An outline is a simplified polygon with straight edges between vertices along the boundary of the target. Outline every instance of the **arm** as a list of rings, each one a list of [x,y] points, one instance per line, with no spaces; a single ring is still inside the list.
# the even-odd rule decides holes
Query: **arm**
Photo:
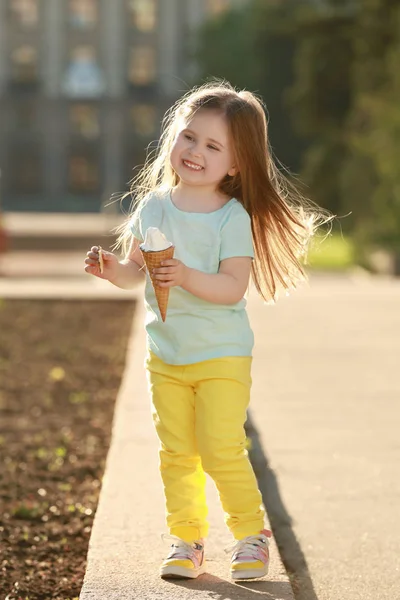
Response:
[[[251,218],[244,208],[238,203],[234,211],[221,229],[221,242],[219,252],[220,261],[219,266],[219,272],[215,274],[209,274],[188,267],[178,260],[174,259],[163,262],[163,266],[155,270],[156,278],[159,282],[160,287],[180,286],[187,291],[200,298],[211,303],[233,305],[242,299],[248,286],[252,262],[254,254],[252,235]]]
[[[125,259],[117,263],[113,273],[110,274],[109,281],[116,286],[123,289],[130,289],[136,286],[138,282],[143,280],[145,276],[144,262],[141,256],[139,247],[140,241],[133,237]],[[106,254],[104,258],[106,262]]]
[[[233,257],[221,261],[220,265],[219,272],[215,274],[208,274],[188,267],[176,258],[162,262],[163,266],[155,270],[156,278],[159,282],[160,287],[165,287],[180,286],[187,291],[200,298],[209,302],[217,304],[235,304],[242,299],[248,286],[250,275],[252,259],[249,257]]]
[[[125,259],[119,262],[117,256],[111,252],[103,251],[104,269],[103,273],[100,272],[99,258],[99,248],[95,245],[87,254],[85,271],[102,279],[108,280],[114,285],[123,289],[129,289],[134,287],[138,282],[144,278],[145,274],[143,267],[143,260],[139,248],[140,241],[133,237]]]

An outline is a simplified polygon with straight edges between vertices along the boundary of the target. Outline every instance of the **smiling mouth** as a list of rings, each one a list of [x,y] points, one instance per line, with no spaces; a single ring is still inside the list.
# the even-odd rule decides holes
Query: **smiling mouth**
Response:
[[[192,162],[187,160],[184,160],[182,161],[185,166],[191,169],[196,171],[200,171],[203,170],[203,167]]]

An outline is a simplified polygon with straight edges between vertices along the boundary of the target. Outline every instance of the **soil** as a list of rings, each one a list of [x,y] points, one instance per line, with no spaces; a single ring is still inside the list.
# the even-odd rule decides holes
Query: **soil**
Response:
[[[78,598],[83,583],[89,539],[98,501],[107,453],[109,447],[114,406],[124,367],[128,337],[130,332],[134,308],[134,301],[0,301],[0,569],[0,600],[70,600]]]

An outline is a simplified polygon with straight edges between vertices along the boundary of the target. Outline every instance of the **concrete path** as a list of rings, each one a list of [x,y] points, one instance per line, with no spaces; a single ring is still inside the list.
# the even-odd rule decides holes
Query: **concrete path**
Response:
[[[62,278],[58,279],[46,278],[0,278],[0,298],[28,299],[32,300],[37,299],[52,299],[77,300],[81,299],[100,300],[122,300],[131,301],[134,294],[132,291],[119,289],[112,285],[108,282],[86,275],[86,277]]]
[[[27,279],[36,278],[48,278],[57,279],[69,277],[83,277],[87,279],[88,277],[84,270],[84,261],[89,247],[84,251],[40,251],[34,250],[26,251],[12,251],[0,256],[0,277]]]
[[[274,543],[272,550],[272,561],[269,578],[252,583],[234,584],[229,579],[229,556],[223,550],[232,540],[223,522],[223,516],[213,485],[210,481],[208,488],[211,530],[207,545],[208,573],[193,582],[170,582],[161,580],[158,575],[159,565],[170,547],[161,541],[161,533],[166,532],[164,517],[164,499],[158,469],[158,444],[151,419],[145,374],[143,366],[145,345],[142,302],[139,307],[135,317],[127,360],[127,366],[118,399],[114,420],[112,442],[108,457],[99,504],[90,541],[87,571],[80,600],[109,600],[210,599],[227,600],[231,599],[252,600],[263,598],[270,600],[293,600],[291,588]]]
[[[128,291],[117,288],[108,282],[92,276],[84,271],[86,251],[75,252],[24,251],[10,252],[0,257],[0,298],[27,298],[31,299],[50,298],[73,299],[87,298],[94,299],[106,299],[131,300],[135,291]]]
[[[124,216],[117,213],[72,213],[12,212],[7,211],[2,214],[4,227],[9,233],[11,237],[15,236],[28,235],[35,237],[40,240],[48,236],[56,234],[63,237],[68,236],[77,236],[91,234],[94,238],[101,233],[105,234],[109,234],[111,229],[119,225],[124,220]]]
[[[264,305],[252,292],[249,299],[249,314],[257,336],[254,357],[252,410],[254,422],[278,480],[281,497],[294,523],[294,533],[309,566],[311,585],[298,587],[295,600],[397,600],[400,596],[400,527],[398,518],[400,502],[400,433],[400,280],[335,276],[313,276],[310,284],[272,307]],[[222,551],[229,539],[213,488],[210,484],[211,537],[208,546],[210,574],[190,584],[168,583],[158,580],[157,568],[166,550],[159,537],[164,530],[164,503],[158,471],[157,442],[151,421],[143,369],[144,347],[142,313],[136,312],[124,382],[116,406],[113,440],[90,545],[88,570],[81,599],[213,598],[219,600],[239,598],[256,600],[256,593],[270,600],[294,599],[276,551],[270,581],[239,586],[228,581],[228,556]],[[25,279],[15,261],[14,277],[0,280],[0,297],[132,298],[131,294],[89,276],[53,278],[53,266],[47,265],[41,279]],[[276,534],[285,556],[294,550],[288,519]],[[77,256],[64,266],[71,276],[79,262]],[[276,494],[270,484],[266,495]]]
[[[143,322],[144,318],[142,303],[143,290],[139,288],[128,291],[118,289],[106,282],[90,276],[83,272],[85,252],[61,252],[19,251],[6,254],[2,262],[4,277],[0,277],[0,298],[50,299],[131,300],[133,296],[139,301],[135,316],[125,372],[116,407],[112,440],[97,513],[90,542],[88,569],[80,598],[111,599],[208,598],[254,600],[256,594],[270,600],[294,600],[291,587],[274,542],[272,549],[272,558],[269,579],[248,584],[233,584],[228,577],[229,557],[223,549],[232,541],[223,521],[223,516],[213,483],[208,481],[208,492],[210,508],[211,535],[207,545],[208,574],[191,583],[165,583],[158,578],[159,565],[169,547],[161,542],[161,533],[165,532],[163,495],[158,468],[158,445],[150,415],[149,400],[143,367],[145,346]]]
[[[307,560],[317,597],[321,600],[396,600],[400,598],[400,360],[400,280],[372,278],[314,277],[309,288],[305,287],[272,307],[266,306],[252,294],[249,301],[249,310],[257,341],[254,355],[252,415],[279,481],[282,497],[294,521],[294,531]],[[299,596],[307,600],[314,599],[313,595]]]

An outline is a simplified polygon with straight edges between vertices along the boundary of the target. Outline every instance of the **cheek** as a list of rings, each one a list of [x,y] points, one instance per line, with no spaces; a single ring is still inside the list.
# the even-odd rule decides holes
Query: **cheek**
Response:
[[[180,151],[178,142],[175,142],[172,147],[171,149],[170,158],[171,165],[174,167],[178,164],[179,160]]]
[[[214,164],[215,170],[224,175],[228,172],[231,167],[230,163],[226,157],[218,156],[215,161],[214,159]]]

